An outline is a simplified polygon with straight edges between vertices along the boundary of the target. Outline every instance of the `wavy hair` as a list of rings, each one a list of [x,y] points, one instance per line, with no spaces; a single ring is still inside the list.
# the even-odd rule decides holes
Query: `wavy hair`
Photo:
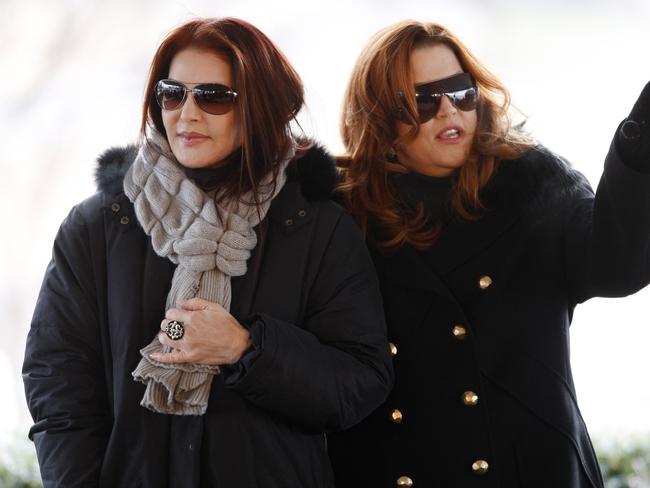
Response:
[[[468,161],[459,169],[451,196],[451,210],[454,217],[466,220],[477,220],[483,207],[479,193],[495,172],[500,160],[517,157],[534,145],[534,141],[518,127],[512,127],[510,94],[503,84],[483,65],[476,59],[457,37],[439,24],[409,20],[400,22],[381,30],[370,39],[357,60],[346,89],[341,120],[341,133],[347,154],[337,159],[342,175],[342,182],[339,187],[343,194],[348,208],[361,227],[369,241],[385,252],[406,244],[421,250],[429,247],[439,234],[440,227],[431,228],[427,222],[428,216],[422,204],[414,211],[408,211],[401,203],[390,177],[390,173],[403,173],[408,171],[391,156],[393,146],[415,137],[419,129],[415,99],[415,92],[410,65],[411,52],[416,48],[440,44],[446,45],[454,52],[464,71],[473,77],[479,90],[479,99],[477,109],[477,126]],[[413,128],[400,139],[396,129],[397,113],[401,109]]]

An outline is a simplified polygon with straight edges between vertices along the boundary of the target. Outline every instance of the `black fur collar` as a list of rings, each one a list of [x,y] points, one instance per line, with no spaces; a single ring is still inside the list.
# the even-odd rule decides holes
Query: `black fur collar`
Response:
[[[538,205],[549,206],[552,200],[562,199],[572,194],[583,194],[591,191],[589,184],[585,177],[573,168],[568,161],[541,145],[539,145],[527,151],[517,159],[501,161],[497,170],[490,181],[481,191],[481,198],[487,209],[514,210],[518,209],[522,210],[530,205]]]
[[[289,180],[296,179],[300,182],[304,197],[308,200],[325,200],[331,198],[338,180],[335,163],[333,158],[322,145],[313,143],[312,147],[301,157],[288,167],[288,176]],[[137,155],[137,147],[133,145],[122,147],[113,147],[107,150],[99,156],[95,174],[96,183],[99,191],[112,195],[116,195],[124,191],[122,187],[125,174]]]
[[[558,198],[568,191],[581,193],[589,190],[589,184],[583,176],[572,168],[567,161],[540,145],[524,153],[520,158],[501,162],[499,169],[481,193],[482,198],[487,208],[516,208],[539,198],[551,197]],[[300,182],[303,194],[307,200],[321,200],[340,197],[334,193],[338,178],[334,159],[322,145],[314,144],[304,155],[289,167],[289,179],[296,179]],[[95,175],[98,190],[113,195],[121,194],[124,175],[137,155],[137,148],[133,145],[122,147],[114,147],[107,150],[99,157]]]

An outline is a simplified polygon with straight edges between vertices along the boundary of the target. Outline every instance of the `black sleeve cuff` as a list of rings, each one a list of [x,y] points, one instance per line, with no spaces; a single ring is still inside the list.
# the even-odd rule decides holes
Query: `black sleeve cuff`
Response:
[[[229,365],[224,365],[220,366],[226,386],[233,386],[242,379],[261,353],[264,347],[264,323],[260,318],[255,316],[245,321],[242,325],[249,331],[250,335],[251,344],[244,352],[238,361]]]

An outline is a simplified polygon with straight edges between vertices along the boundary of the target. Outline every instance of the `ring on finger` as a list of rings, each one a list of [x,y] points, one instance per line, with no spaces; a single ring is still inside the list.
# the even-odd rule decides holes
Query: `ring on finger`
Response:
[[[164,326],[163,331],[171,340],[178,340],[182,338],[184,334],[184,326],[182,322],[175,320],[171,320]]]

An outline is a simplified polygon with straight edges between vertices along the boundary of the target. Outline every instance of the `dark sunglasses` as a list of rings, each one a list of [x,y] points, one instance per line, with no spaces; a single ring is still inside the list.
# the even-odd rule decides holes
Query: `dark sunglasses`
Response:
[[[443,97],[447,97],[455,107],[462,111],[471,111],[476,109],[478,104],[478,89],[470,74],[466,73],[462,73],[445,79],[415,85],[415,99],[419,123],[426,123],[438,114]],[[397,112],[403,122],[409,123],[402,108]],[[400,92],[401,98],[405,98],[404,92]]]
[[[183,84],[177,81],[168,79],[164,79],[157,82],[155,86],[155,99],[162,110],[176,110],[182,107],[186,100],[188,92],[191,92],[195,102],[200,109],[210,114],[217,115],[225,114],[230,111],[238,96],[238,94],[230,88],[222,84],[210,83],[200,84],[190,89]]]

